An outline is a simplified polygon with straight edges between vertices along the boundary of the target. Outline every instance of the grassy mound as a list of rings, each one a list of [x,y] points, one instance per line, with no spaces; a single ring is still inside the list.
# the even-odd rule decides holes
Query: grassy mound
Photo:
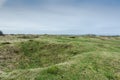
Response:
[[[72,54],[68,52],[72,51],[70,50],[72,47],[72,45],[68,44],[64,44],[52,43],[37,41],[29,41],[27,42],[22,43],[18,46],[20,46],[20,48],[22,55],[25,55],[23,56],[22,56],[18,67],[22,69],[35,68],[41,67],[45,67],[59,63],[63,62],[67,60],[69,60],[70,56],[72,56]]]
[[[27,39],[27,40],[21,42],[17,42],[8,44],[2,44],[3,42],[1,43],[0,48],[0,57],[1,61],[0,66],[0,79],[3,80],[120,80],[120,44],[120,38],[118,37],[101,37],[93,36],[95,37],[89,36],[85,36],[81,37],[77,36],[50,36],[46,35],[48,36],[41,36],[32,40]]]

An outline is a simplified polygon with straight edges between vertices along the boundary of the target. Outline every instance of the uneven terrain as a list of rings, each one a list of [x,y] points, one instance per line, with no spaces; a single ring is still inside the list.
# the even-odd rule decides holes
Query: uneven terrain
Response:
[[[58,35],[60,36],[54,35],[6,35],[4,36],[0,36],[0,80],[120,80],[120,37],[118,36],[89,36],[78,36]]]

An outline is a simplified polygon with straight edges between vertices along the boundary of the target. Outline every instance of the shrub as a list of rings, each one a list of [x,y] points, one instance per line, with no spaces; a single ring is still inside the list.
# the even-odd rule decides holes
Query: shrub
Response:
[[[4,42],[2,43],[3,45],[8,44],[12,44],[9,42]]]
[[[2,31],[0,31],[0,36],[3,36],[4,35]]]
[[[77,38],[75,36],[71,36],[68,38]]]
[[[53,75],[58,74],[60,73],[60,69],[56,66],[53,66],[47,69],[47,73],[51,74],[55,74]]]

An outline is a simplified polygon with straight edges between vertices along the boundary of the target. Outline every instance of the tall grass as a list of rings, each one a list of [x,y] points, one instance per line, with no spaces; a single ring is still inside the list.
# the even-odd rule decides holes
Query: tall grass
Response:
[[[44,35],[46,36],[42,36],[39,38],[35,38],[29,39],[25,41],[3,45],[0,46],[0,56],[5,57],[6,57],[6,55],[10,57],[10,59],[3,59],[5,64],[3,68],[3,61],[1,64],[0,62],[0,67],[1,71],[4,71],[4,73],[0,74],[0,79],[3,80],[120,80],[120,48],[119,44],[120,42],[120,38],[118,37],[111,37],[91,36],[54,36]]]

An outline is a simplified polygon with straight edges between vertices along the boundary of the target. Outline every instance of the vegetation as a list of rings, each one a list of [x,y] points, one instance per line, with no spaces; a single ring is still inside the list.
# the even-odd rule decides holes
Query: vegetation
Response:
[[[5,36],[0,36],[0,80],[120,80],[120,37],[118,36],[113,37],[109,36],[98,36],[94,35],[80,36],[71,36],[41,35],[7,35]]]
[[[3,32],[1,30],[0,32],[0,36],[3,36]]]

